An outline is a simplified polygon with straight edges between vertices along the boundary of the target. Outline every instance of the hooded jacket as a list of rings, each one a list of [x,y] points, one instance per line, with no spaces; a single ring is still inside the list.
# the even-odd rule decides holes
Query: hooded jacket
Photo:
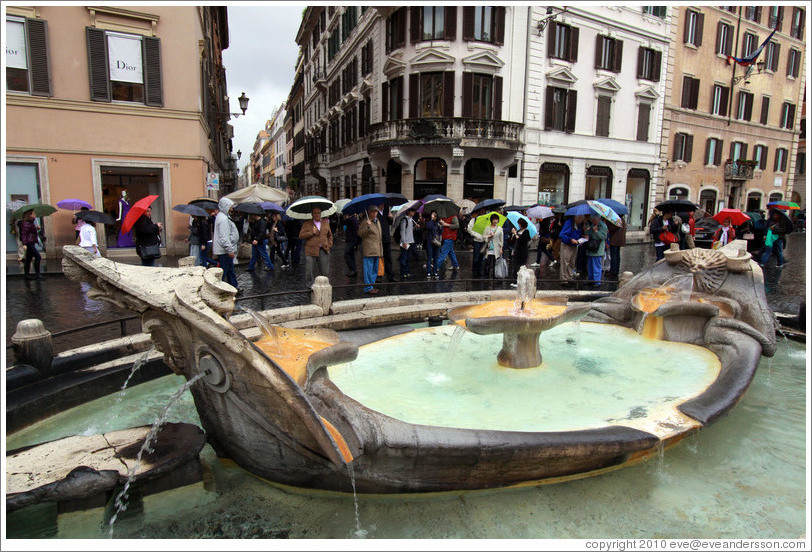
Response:
[[[239,235],[236,226],[227,214],[234,205],[233,201],[225,197],[220,199],[218,204],[219,212],[216,216],[215,220],[213,236],[213,255],[219,255],[237,253],[239,241]]]

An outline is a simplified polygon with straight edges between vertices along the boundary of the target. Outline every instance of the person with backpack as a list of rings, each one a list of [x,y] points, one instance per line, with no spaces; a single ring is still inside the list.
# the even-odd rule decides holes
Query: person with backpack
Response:
[[[440,224],[442,231],[442,244],[435,270],[437,273],[443,267],[446,257],[450,257],[453,270],[456,271],[460,268],[454,249],[454,242],[456,241],[460,225],[458,215],[452,215],[452,216],[440,219]]]
[[[401,279],[410,278],[412,275],[410,270],[409,263],[414,247],[414,221],[413,217],[415,213],[415,209],[408,209],[406,215],[400,220],[396,233],[399,234],[396,239],[400,247],[400,271]]]

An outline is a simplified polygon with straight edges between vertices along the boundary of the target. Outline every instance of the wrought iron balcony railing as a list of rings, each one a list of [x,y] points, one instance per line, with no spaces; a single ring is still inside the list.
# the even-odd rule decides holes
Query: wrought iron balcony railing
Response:
[[[754,163],[733,162],[729,162],[724,164],[724,178],[730,180],[751,180],[754,176],[754,170],[756,166]]]
[[[397,144],[443,144],[458,143],[462,145],[474,145],[507,149],[518,149],[524,142],[524,124],[499,120],[456,118],[423,118],[421,119],[404,119],[374,124],[368,130],[369,148],[384,147]]]

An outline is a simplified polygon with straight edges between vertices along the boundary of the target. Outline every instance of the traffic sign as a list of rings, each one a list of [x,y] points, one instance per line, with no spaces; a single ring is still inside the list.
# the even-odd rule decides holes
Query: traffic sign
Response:
[[[217,191],[219,190],[219,174],[215,172],[209,172],[207,175],[206,190]]]

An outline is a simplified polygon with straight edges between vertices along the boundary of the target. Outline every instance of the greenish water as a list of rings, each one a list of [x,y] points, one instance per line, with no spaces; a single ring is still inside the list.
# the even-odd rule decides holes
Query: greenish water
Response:
[[[358,497],[359,521],[368,538],[550,538],[796,538],[808,532],[806,508],[807,484],[806,351],[803,345],[783,340],[774,359],[763,359],[747,394],[729,415],[652,460],[600,476],[534,488],[421,496]],[[355,504],[352,496],[279,488],[257,479],[235,465],[218,460],[208,445],[202,455],[206,473],[202,483],[143,498],[142,504],[131,508],[116,522],[115,539],[172,538],[352,538],[356,530]],[[7,438],[8,449],[72,433],[92,433],[113,418],[115,428],[151,423],[183,379],[172,376],[128,390],[114,419],[109,396]],[[14,512],[5,519],[8,538],[103,538],[106,534],[103,509],[58,515],[51,504]],[[170,420],[199,423],[188,393],[170,416]]]

